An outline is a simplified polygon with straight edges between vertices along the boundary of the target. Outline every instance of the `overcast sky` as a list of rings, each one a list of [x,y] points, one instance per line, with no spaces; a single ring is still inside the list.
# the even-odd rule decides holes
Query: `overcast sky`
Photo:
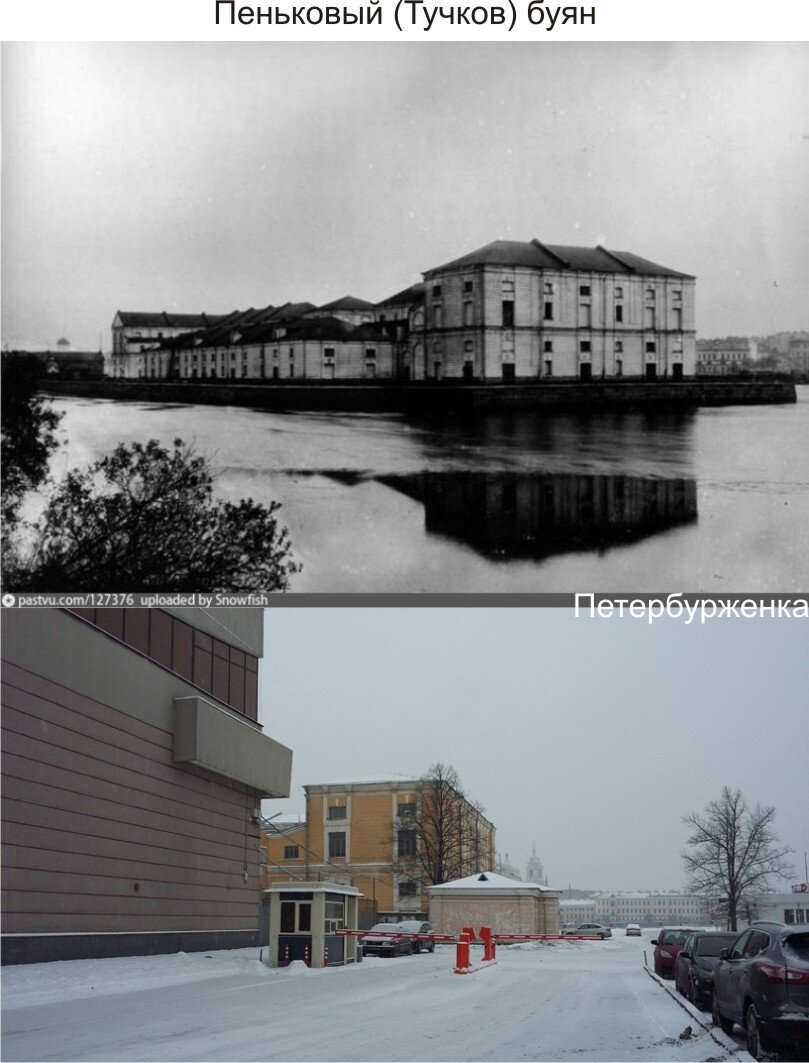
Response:
[[[805,43],[236,43],[44,43],[6,43],[2,56],[3,161],[2,214],[3,344],[51,348],[63,334],[78,348],[110,347],[110,324],[117,309],[220,312],[301,299],[321,304],[348,293],[376,302],[420,279],[421,272],[500,237],[627,250],[698,277],[698,331],[703,337],[807,328],[809,272],[809,46]]]
[[[481,802],[497,829],[497,849],[523,873],[534,844],[552,887],[634,890],[680,888],[686,884],[680,856],[688,835],[681,818],[719,797],[723,786],[740,787],[750,804],[774,805],[779,838],[795,849],[796,881],[803,879],[809,787],[806,765],[809,676],[805,621],[717,620],[702,627],[674,621],[586,620],[560,609],[278,608],[265,613],[265,655],[262,667],[262,717],[267,734],[294,749],[291,799],[264,803],[266,813],[306,810],[302,785],[395,773],[420,777],[436,760],[454,765],[470,795]]]

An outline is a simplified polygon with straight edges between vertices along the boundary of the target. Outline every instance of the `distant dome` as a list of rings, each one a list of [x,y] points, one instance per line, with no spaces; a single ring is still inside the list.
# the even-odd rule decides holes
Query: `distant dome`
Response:
[[[56,344],[57,348],[68,348],[71,346],[70,342],[67,338],[63,337],[58,340]]]

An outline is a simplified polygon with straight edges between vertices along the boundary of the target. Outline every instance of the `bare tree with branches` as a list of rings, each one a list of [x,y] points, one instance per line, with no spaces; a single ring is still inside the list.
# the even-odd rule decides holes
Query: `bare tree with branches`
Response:
[[[417,879],[427,885],[440,884],[481,869],[482,864],[488,865],[490,855],[483,842],[483,837],[490,826],[485,819],[483,807],[466,796],[454,767],[439,762],[432,765],[422,779],[415,813],[399,823],[397,829],[397,860],[395,866],[397,873]]]
[[[775,814],[774,807],[761,807],[758,803],[751,811],[739,789],[733,790],[724,786],[719,800],[710,802],[702,813],[692,813],[683,819],[692,830],[687,842],[689,849],[681,853],[692,889],[697,893],[726,908],[728,929],[736,931],[739,912],[743,905],[752,903],[752,893],[768,889],[770,877],[786,875],[792,866],[788,858],[793,851],[790,847],[780,845],[772,826]]]

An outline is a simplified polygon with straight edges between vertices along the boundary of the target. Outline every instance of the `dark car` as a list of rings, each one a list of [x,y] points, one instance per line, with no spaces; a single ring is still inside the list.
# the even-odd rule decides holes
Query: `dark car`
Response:
[[[361,939],[363,955],[399,955],[412,953],[412,937],[400,930],[400,924],[390,923],[380,923],[373,926]]]
[[[738,936],[737,932],[712,931],[692,934],[687,937],[675,960],[674,975],[676,989],[702,1010],[710,1010],[713,984],[712,973],[718,961],[720,949],[732,947]]]
[[[665,927],[660,930],[656,939],[652,939],[651,943],[655,945],[654,956],[654,971],[657,976],[671,978],[674,974],[674,966],[677,955],[689,935],[698,932],[699,928],[689,927]]]
[[[434,933],[434,929],[429,922],[416,920],[404,920],[396,924],[396,929],[403,931],[411,935],[411,947],[413,953],[419,953],[423,950],[429,952],[434,952],[435,946],[435,941],[418,935],[428,935]]]
[[[756,1059],[784,1047],[797,1045],[802,1051],[799,1058],[807,1058],[804,1053],[809,1049],[809,929],[804,925],[787,925],[775,922],[759,922],[742,932],[729,949],[722,949],[713,974],[712,1010],[714,1023],[730,1034],[735,1022],[744,1028],[748,1052]]]

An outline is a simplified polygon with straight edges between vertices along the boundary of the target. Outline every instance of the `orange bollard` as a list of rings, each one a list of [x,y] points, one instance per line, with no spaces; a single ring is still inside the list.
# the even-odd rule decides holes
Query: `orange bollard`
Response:
[[[470,941],[469,936],[463,932],[460,936],[456,945],[456,958],[455,973],[466,973],[471,966],[469,949]]]
[[[495,958],[496,948],[491,929],[487,927],[481,927],[479,935],[484,945],[483,960],[484,962],[493,960]]]

